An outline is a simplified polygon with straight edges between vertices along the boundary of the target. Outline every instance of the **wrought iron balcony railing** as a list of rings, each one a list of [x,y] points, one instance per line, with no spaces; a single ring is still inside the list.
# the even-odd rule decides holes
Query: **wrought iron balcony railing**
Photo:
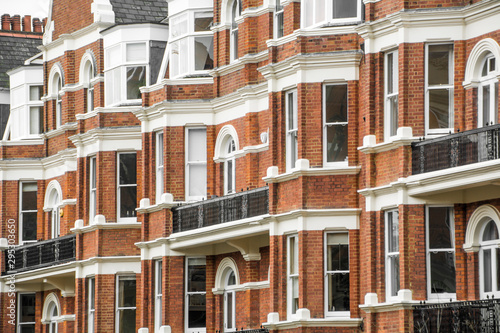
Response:
[[[268,204],[269,191],[268,187],[264,187],[256,189],[198,202],[173,208],[173,233],[178,232],[191,230],[252,217],[268,214],[269,210],[269,202]]]
[[[414,306],[413,311],[414,333],[447,332],[467,333],[472,332],[495,333],[500,332],[500,299],[487,299],[485,300],[456,302],[436,304],[423,304]]]
[[[5,269],[4,274],[12,274],[49,266],[56,265],[70,261],[75,260],[76,248],[76,235],[69,235],[61,237],[20,246],[4,251],[5,257]]]
[[[242,327],[241,330],[237,330],[233,332],[236,333],[269,333],[269,329],[261,327],[262,328],[256,329],[245,329],[245,331]],[[216,330],[216,333],[221,333],[224,331]]]
[[[413,143],[412,146],[412,174],[418,174],[439,170],[496,159],[500,158],[500,139],[500,124],[458,133],[442,137]]]

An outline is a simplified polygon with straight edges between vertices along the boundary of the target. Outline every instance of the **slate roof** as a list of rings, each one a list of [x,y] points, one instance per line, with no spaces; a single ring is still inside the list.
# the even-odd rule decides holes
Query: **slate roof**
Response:
[[[24,61],[40,52],[36,47],[42,44],[42,39],[5,36],[0,36],[0,88],[10,88],[9,77],[6,73],[8,71],[18,67],[24,64]]]
[[[109,0],[115,13],[115,23],[119,24],[128,23],[142,23],[146,22],[151,23],[159,23],[168,17],[167,4],[165,0]]]

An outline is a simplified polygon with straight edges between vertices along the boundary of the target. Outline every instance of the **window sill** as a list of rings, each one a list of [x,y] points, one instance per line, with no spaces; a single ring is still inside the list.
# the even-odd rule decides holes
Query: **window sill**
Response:
[[[416,301],[412,300],[412,290],[402,289],[398,291],[398,296],[395,297],[387,302],[383,303],[378,303],[378,295],[375,293],[367,293],[365,296],[365,304],[360,304],[359,308],[367,313],[373,313],[393,311],[404,310],[412,309],[412,306],[420,303],[420,301]]]
[[[229,64],[224,66],[219,67],[209,71],[208,72],[211,76],[216,77],[229,74],[244,69],[246,64],[255,64],[264,61],[268,59],[268,50],[255,54],[246,54],[238,59],[234,60]]]
[[[413,142],[419,139],[413,136],[412,129],[411,127],[400,127],[397,131],[397,135],[392,137],[387,141],[382,143],[376,144],[376,135],[368,135],[363,138],[363,146],[359,147],[358,146],[358,150],[366,154],[380,153],[398,148],[404,146],[409,146]]]
[[[135,209],[138,213],[143,214],[151,213],[163,210],[164,209],[169,209],[183,203],[184,202],[175,202],[172,194],[168,193],[163,193],[161,196],[160,202],[150,206],[150,198],[145,198],[140,200],[140,207]]]
[[[305,309],[299,309],[295,315],[293,315],[291,320],[279,321],[279,313],[268,313],[268,322],[262,324],[265,327],[273,330],[292,329],[302,327],[358,327],[362,322],[362,318],[338,317],[316,318],[310,318],[310,310],[303,308]]]
[[[108,223],[103,215],[96,215],[91,225],[84,226],[84,221],[80,219],[75,221],[75,227],[70,229],[71,232],[77,234],[86,233],[102,229],[140,229],[143,223],[137,222],[112,222]]]
[[[350,24],[351,25],[342,24],[337,25],[330,25],[322,27],[307,28],[303,28],[296,30],[292,33],[276,39],[271,39],[266,41],[267,47],[280,46],[296,40],[301,37],[322,36],[332,35],[351,34],[356,33],[356,25]]]
[[[272,166],[267,169],[267,176],[262,179],[268,183],[278,183],[299,178],[299,177],[310,176],[319,176],[342,175],[353,175],[358,174],[361,169],[361,166],[348,166],[321,168],[309,168],[309,160],[305,159],[300,159],[296,161],[296,166],[291,170],[283,174],[279,174],[279,170],[277,166]]]

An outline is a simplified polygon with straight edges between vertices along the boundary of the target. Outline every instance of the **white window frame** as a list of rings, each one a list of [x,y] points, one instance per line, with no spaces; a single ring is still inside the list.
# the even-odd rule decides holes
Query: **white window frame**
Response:
[[[97,213],[97,156],[93,156],[89,158],[89,217],[90,225],[94,220],[95,216]]]
[[[332,126],[340,126],[348,128],[349,116],[349,98],[348,96],[349,92],[349,88],[347,83],[340,83],[336,84],[324,84],[322,89],[323,89],[322,115],[323,127],[323,165],[326,167],[343,167],[348,165],[348,155],[346,150],[346,159],[343,161],[338,161],[328,162],[328,128]],[[347,121],[343,122],[326,122],[326,89],[330,86],[346,86],[346,104],[347,108],[346,113]],[[346,148],[348,151],[348,141],[346,137]]]
[[[275,39],[276,39],[280,38],[284,36],[284,8],[281,4],[281,0],[274,0],[275,2],[274,20],[273,24],[274,28],[273,35]]]
[[[455,243],[455,228],[454,213],[453,206],[433,206],[426,206],[426,240],[427,282],[427,290],[429,299],[456,299],[456,293],[437,293],[433,292],[432,286],[431,271],[431,254],[433,253],[446,252],[455,254],[455,247],[449,248],[430,248],[430,241],[429,237],[430,233],[430,210],[433,208],[448,208],[450,216],[449,217],[451,223],[454,225],[450,227],[452,231],[452,237],[451,241],[453,246]]]
[[[206,290],[202,292],[188,292],[188,285],[189,284],[188,277],[188,269],[190,260],[205,260],[205,266],[206,264],[206,257],[186,257],[185,266],[185,317],[185,333],[206,333],[206,327],[200,328],[189,328],[189,296],[192,295],[206,295]],[[205,282],[206,285],[206,279]],[[206,303],[206,297],[205,300]],[[206,275],[206,270],[205,272]],[[206,269],[206,265],[205,268]]]
[[[242,8],[241,0],[233,0],[230,7],[230,19],[231,17],[230,24],[230,44],[229,42],[230,50],[230,62],[236,61],[238,59],[239,47],[238,43],[239,37],[238,28],[239,30],[238,24],[238,20],[239,22],[241,16]],[[236,14],[234,8],[236,2]]]
[[[55,86],[56,92],[56,128],[58,128],[62,126],[62,94],[63,96],[62,89],[62,78],[60,74],[58,73],[57,81]]]
[[[134,275],[117,275],[116,278],[116,286],[115,309],[116,307],[115,314],[115,331],[116,333],[120,333],[120,326],[119,328],[120,320],[120,311],[125,310],[132,310],[136,311],[135,313],[136,321],[137,323],[137,285],[136,276]],[[120,298],[121,296],[119,291],[120,289],[120,280],[132,280],[136,281],[136,306],[134,307],[120,307],[119,304]]]
[[[34,209],[28,210],[23,210],[23,193],[24,193],[23,189],[24,185],[32,185],[34,184],[37,188],[37,198],[38,196],[38,185],[36,181],[28,181],[24,182],[20,182],[19,187],[19,222],[19,244],[23,244],[28,243],[35,242],[37,241],[36,236],[34,240],[24,240],[23,238],[24,226],[24,214],[27,213],[37,213],[37,207],[33,210]],[[35,235],[37,232],[37,230],[35,230]]]
[[[425,122],[426,134],[434,135],[454,133],[454,45],[449,43],[441,43],[437,44],[434,43],[425,45]],[[449,55],[449,65],[448,74],[449,72],[448,84],[431,85],[428,83],[429,79],[429,47],[433,46],[450,46],[451,48]],[[449,126],[445,128],[430,129],[430,90],[449,90]]]
[[[165,161],[164,154],[164,135],[163,131],[159,131],[155,133],[155,141],[156,163],[156,205],[161,201],[161,196],[164,192],[164,161]]]
[[[314,0],[302,0],[301,5],[301,28],[314,28],[331,25],[351,23],[353,24],[358,23],[362,21],[363,9],[363,1],[359,0],[344,0],[347,1],[357,1],[357,13],[355,17],[333,18],[333,0],[322,1]],[[306,23],[308,10],[312,10],[313,15],[312,16],[312,23],[308,24]],[[323,17],[316,17],[317,13],[322,13]],[[323,6],[317,10],[317,5]]]
[[[24,292],[20,293],[18,293],[17,298],[18,302],[17,311],[17,318],[16,332],[19,333],[22,331],[22,326],[25,326],[32,325],[34,329],[37,321],[27,322],[21,322],[22,307],[21,296],[24,295],[33,295],[34,298],[35,296],[35,315],[36,313],[36,293]]]
[[[87,303],[88,301],[87,308],[87,332],[90,333],[94,333],[95,331],[95,277],[88,277],[87,280]]]
[[[154,304],[154,324],[155,332],[159,332],[162,325],[163,310],[162,305],[162,289],[163,291],[162,282],[162,275],[163,267],[162,269],[163,260],[155,260],[154,263],[154,291],[155,295]]]
[[[335,311],[328,308],[328,300],[329,288],[328,279],[329,275],[340,274],[350,274],[350,251],[349,236],[347,231],[343,232],[338,231],[336,232],[328,232],[324,234],[324,268],[325,272],[324,287],[324,294],[325,316],[328,317],[350,317],[350,311]],[[346,235],[347,239],[348,252],[349,264],[349,270],[328,270],[328,246],[331,244],[328,244],[328,235],[332,234]],[[350,300],[350,294],[349,297]]]
[[[48,312],[47,310],[48,316],[48,321],[49,319],[48,326],[48,333],[58,333],[58,322],[61,315],[60,310],[57,305],[53,300],[48,306]],[[57,314],[55,317],[53,314],[53,309],[57,310]]]
[[[393,284],[395,283],[394,278],[397,278],[398,283],[400,284],[400,266],[399,264],[398,276],[393,276],[392,271],[392,265],[390,259],[397,257],[399,262],[400,255],[399,244],[399,232],[400,228],[399,217],[399,213],[398,209],[392,209],[384,212],[385,224],[385,247],[386,285],[386,301],[392,301],[396,300],[398,296],[396,291],[396,295],[392,295]],[[389,223],[389,216],[392,215],[392,223],[394,223],[394,214],[397,218],[398,230],[398,251],[390,251],[389,246],[389,239],[392,234]],[[398,292],[402,287],[399,285]]]
[[[294,168],[295,168],[295,164],[298,158],[298,107],[297,90],[296,89],[285,92],[285,111],[286,133],[286,168],[287,172]]]
[[[296,313],[299,308],[300,295],[299,288],[299,246],[298,235],[291,235],[287,237],[287,314],[288,320],[292,320]],[[297,303],[294,307],[293,288],[295,283],[297,287]],[[293,252],[293,256],[289,255]]]
[[[62,198],[60,197],[61,195],[58,191],[54,189],[50,194],[51,202],[52,206],[51,207],[51,236],[54,240],[54,238],[58,238],[60,235],[60,213]]]
[[[43,95],[43,85],[30,84],[28,87],[28,135],[31,137],[37,137],[43,133],[43,114],[44,116],[43,109],[44,105],[41,99]],[[32,118],[32,114],[31,110],[37,108],[39,113],[38,118],[38,133],[32,133],[31,128]],[[39,100],[31,100],[31,87],[41,87],[40,96]]]
[[[196,39],[211,37],[212,39],[212,57],[215,62],[214,47],[214,36],[212,30],[204,31],[195,31],[195,21],[197,16],[202,17],[213,17],[213,12],[211,8],[201,9],[202,8],[195,10],[188,10],[170,17],[170,33],[169,44],[171,45],[170,52],[170,74],[171,78],[178,78],[190,75],[205,74],[212,69],[196,69]],[[186,27],[186,31],[178,32],[174,26],[176,20],[185,16]]]
[[[498,124],[498,95],[499,83],[496,68],[498,62],[496,58],[490,53],[483,59],[480,67],[478,90],[478,128]],[[484,110],[485,103],[488,105],[489,110],[488,115],[489,121],[487,125],[484,115],[485,111]],[[489,89],[489,101],[485,102],[484,91],[487,86]],[[485,76],[482,73],[484,66],[487,66],[487,72]]]
[[[479,235],[480,244],[479,255],[479,273],[480,299],[492,298],[496,298],[500,297],[500,281],[497,281],[497,273],[500,267],[497,267],[497,255],[500,255],[497,251],[500,244],[500,240],[496,239],[488,241],[482,241],[484,232],[489,222],[489,220],[482,225]],[[484,292],[484,273],[485,263],[484,254],[485,250],[489,250],[491,254],[490,263],[491,261],[492,287],[492,292]],[[498,230],[498,227],[495,223],[495,225],[500,235],[500,230]],[[493,224],[496,221],[491,220]]]
[[[136,157],[136,171],[137,169],[137,153],[134,151],[120,152],[117,155],[116,175],[117,175],[116,179],[117,189],[117,222],[137,222],[137,215],[128,217],[121,217],[121,193],[120,189],[124,187],[136,187],[136,198],[137,196],[137,173],[136,176],[136,184],[120,184],[120,155],[134,154]],[[136,214],[135,211],[134,209],[134,214]]]
[[[399,68],[398,49],[384,53],[384,100],[385,106],[384,129],[384,135],[386,141],[397,135],[399,116],[398,96],[399,80]],[[392,81],[392,87],[390,84]]]
[[[234,139],[232,137],[228,137],[226,141],[224,152],[226,155],[224,162],[224,195],[235,193],[236,192],[236,188],[235,184],[236,180],[235,173],[236,173],[235,162],[235,154],[236,150],[235,143]]]
[[[207,167],[206,152],[205,155],[205,159],[194,160],[190,161],[189,158],[189,144],[190,136],[189,131],[194,130],[198,130],[203,129],[205,132],[205,153],[206,151],[207,143],[206,139],[207,135],[206,127],[202,127],[196,126],[198,127],[186,127],[185,132],[185,176],[186,184],[185,193],[186,201],[193,201],[202,200],[206,199],[206,165]],[[204,186],[205,186],[204,194],[200,196],[190,195],[190,180],[189,173],[191,166],[204,166],[205,174],[205,182]]]
[[[86,109],[87,112],[90,112],[94,110],[94,83],[92,82],[95,77],[95,74],[94,67],[91,61],[87,61],[86,68],[87,81],[86,100],[87,104]]]
[[[149,61],[150,54],[149,43],[147,40],[138,40],[115,44],[105,49],[105,69],[104,73],[105,79],[105,106],[118,106],[122,104],[127,104],[138,105],[142,104],[142,98],[134,99],[128,99],[127,94],[127,69],[134,67],[145,67],[145,86],[149,86],[149,72],[150,74]],[[145,49],[144,60],[127,61],[127,46],[133,44],[143,44]],[[109,61],[110,56],[109,52],[115,48],[119,48],[118,52],[121,57],[115,60],[116,63],[110,66]],[[115,83],[114,70],[119,70],[119,89],[115,90]],[[118,92],[118,96],[114,96],[115,92]]]
[[[224,332],[232,332],[236,331],[236,313],[235,315],[236,309],[236,295],[235,290],[236,284],[229,285],[229,280],[231,273],[235,274],[232,269],[228,269],[224,279],[225,283],[224,284],[225,288],[223,296],[224,298]],[[230,297],[232,299],[231,306],[231,316],[229,319],[228,313],[229,307],[229,303],[228,301]],[[230,328],[228,324],[230,318],[232,326]]]

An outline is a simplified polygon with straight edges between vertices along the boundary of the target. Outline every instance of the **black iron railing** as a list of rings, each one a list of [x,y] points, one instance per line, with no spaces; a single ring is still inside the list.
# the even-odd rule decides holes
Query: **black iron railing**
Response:
[[[241,330],[237,330],[233,332],[236,333],[269,333],[269,329],[260,327],[262,328],[256,329],[245,329],[245,331],[242,327]],[[221,333],[224,331],[220,330],[216,330],[216,333]]]
[[[486,299],[488,300],[468,301],[434,304],[423,304],[414,306],[413,311],[414,333],[448,332],[465,333],[479,332],[486,333],[496,333],[500,332],[500,299]]]
[[[70,261],[75,260],[76,235],[68,235],[57,238],[15,247],[13,250],[8,250],[4,251],[5,257],[5,270],[4,274],[12,274],[49,266],[55,265]]]
[[[476,163],[500,158],[500,124],[478,129],[467,131],[433,139],[412,143],[412,174],[418,174],[445,169],[453,167]]]
[[[194,203],[173,208],[173,232],[180,232],[223,223],[268,214],[269,210],[269,202],[268,204],[269,191],[268,187],[265,187],[256,189]]]

